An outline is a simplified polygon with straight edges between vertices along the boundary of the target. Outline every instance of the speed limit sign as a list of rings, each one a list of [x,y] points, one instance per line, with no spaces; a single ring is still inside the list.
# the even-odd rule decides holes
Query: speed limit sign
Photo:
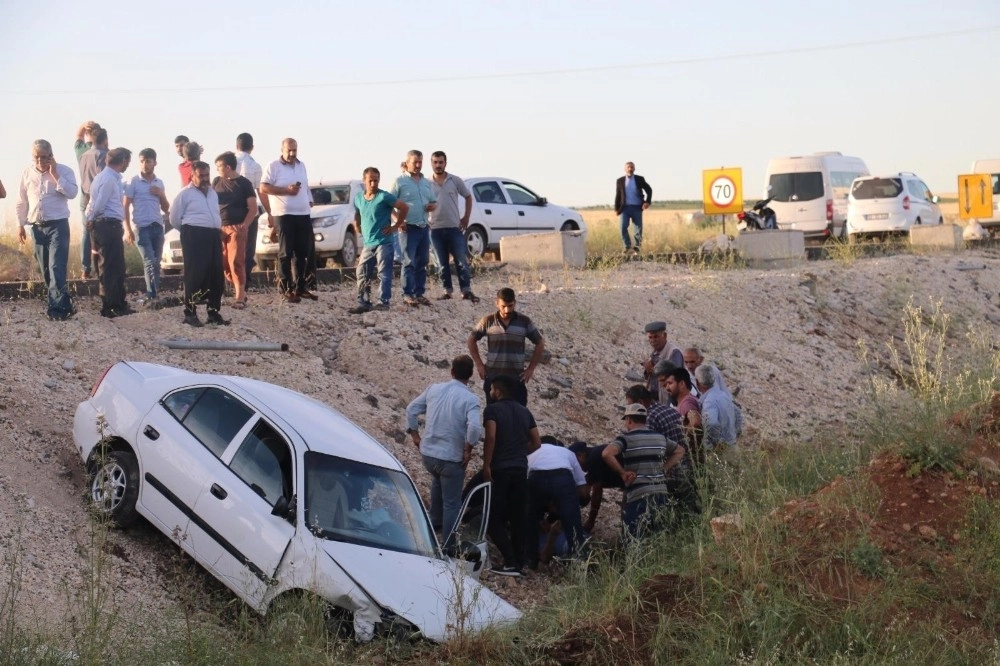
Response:
[[[742,170],[738,168],[726,168],[703,171],[703,205],[705,214],[729,214],[741,212],[743,208],[742,183]]]

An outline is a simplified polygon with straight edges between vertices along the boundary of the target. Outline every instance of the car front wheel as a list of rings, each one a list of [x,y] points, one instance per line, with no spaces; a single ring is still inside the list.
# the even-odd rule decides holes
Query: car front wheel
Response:
[[[139,517],[136,507],[139,491],[139,470],[136,456],[129,451],[113,450],[106,453],[93,461],[90,491],[90,499],[92,507],[99,515],[108,519],[121,528],[127,527],[136,521]]]
[[[577,224],[570,221],[566,221],[561,227],[560,231],[565,232],[578,230]]]
[[[475,225],[468,228],[465,233],[467,243],[468,253],[470,257],[482,257],[488,246],[488,239],[485,231],[480,225]]]
[[[353,267],[357,259],[357,244],[356,237],[353,231],[347,230],[345,234],[343,246],[338,255],[338,259],[341,266],[348,268]]]

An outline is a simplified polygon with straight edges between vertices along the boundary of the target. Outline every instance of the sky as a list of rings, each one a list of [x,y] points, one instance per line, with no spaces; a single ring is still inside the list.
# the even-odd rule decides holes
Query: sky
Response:
[[[717,0],[711,3],[635,0],[626,4],[586,0],[382,2],[202,2],[88,2],[1,0],[0,39],[0,177],[9,192],[0,209],[9,220],[19,176],[29,164],[33,139],[51,140],[57,160],[76,167],[71,143],[81,121],[93,119],[109,130],[111,147],[154,148],[171,198],[179,188],[173,137],[182,133],[205,146],[208,160],[234,147],[236,134],[249,131],[256,140],[255,158],[264,165],[279,156],[282,137],[295,137],[311,180],[357,178],[368,165],[394,176],[408,149],[447,151],[450,171],[464,177],[496,175],[516,179],[554,203],[572,206],[612,204],[615,180],[630,159],[654,189],[654,199],[700,198],[703,169],[741,166],[746,199],[760,196],[769,158],[831,150],[862,157],[872,172],[914,171],[936,192],[956,192],[956,176],[968,172],[974,159],[1000,157],[997,111],[1000,107],[1000,5],[997,0],[826,2]],[[126,177],[139,170],[136,154]]]

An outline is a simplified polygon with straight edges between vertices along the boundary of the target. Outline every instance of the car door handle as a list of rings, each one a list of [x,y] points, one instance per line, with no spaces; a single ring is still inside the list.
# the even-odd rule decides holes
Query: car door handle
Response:
[[[221,500],[226,498],[228,495],[227,491],[217,484],[213,483],[210,490],[211,494]]]
[[[519,210],[518,213],[519,216],[523,216],[525,215],[524,211]]]
[[[158,431],[150,425],[148,425],[144,428],[143,433],[144,435],[151,440],[156,440],[160,435]]]
[[[485,209],[484,211],[486,215],[491,215],[492,213],[491,209]]]

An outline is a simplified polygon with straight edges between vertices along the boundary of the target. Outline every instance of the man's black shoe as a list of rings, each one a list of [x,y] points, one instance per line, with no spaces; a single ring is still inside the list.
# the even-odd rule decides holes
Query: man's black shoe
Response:
[[[371,304],[361,303],[356,306],[351,308],[348,310],[349,314],[363,314],[368,312],[372,310]]]
[[[196,313],[190,313],[184,315],[183,323],[189,325],[193,327],[201,327],[204,325],[198,317]]]
[[[206,321],[208,324],[226,326],[230,325],[230,321],[223,318],[219,312],[215,311],[209,311],[207,314]]]

